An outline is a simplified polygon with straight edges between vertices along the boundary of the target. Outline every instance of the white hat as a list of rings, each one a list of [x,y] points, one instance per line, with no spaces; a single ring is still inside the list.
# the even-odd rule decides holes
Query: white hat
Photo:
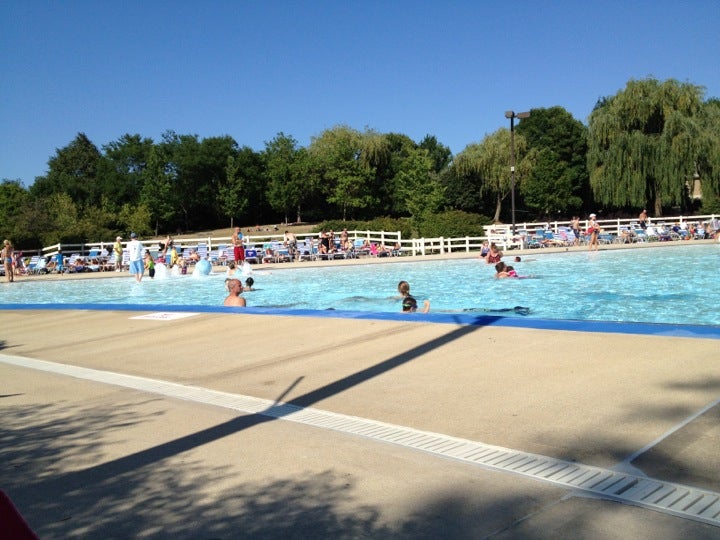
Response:
[[[589,217],[593,218],[597,216],[595,215],[597,214],[591,213]]]

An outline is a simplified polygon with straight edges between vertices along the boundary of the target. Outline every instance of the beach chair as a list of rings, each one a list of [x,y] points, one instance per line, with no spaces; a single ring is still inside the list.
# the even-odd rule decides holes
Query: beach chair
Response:
[[[264,243],[263,246],[263,252],[261,260],[262,264],[271,263],[275,263],[275,254],[273,248],[272,243]]]
[[[39,257],[31,273],[35,275],[42,275],[48,273],[47,264],[47,259],[43,256],[39,256]]]
[[[29,274],[35,274],[35,269],[40,258],[40,256],[36,255],[31,257],[26,267],[28,275]]]
[[[89,257],[84,260],[86,260],[86,270],[92,272],[99,272],[102,268],[102,264],[98,257],[91,258]]]
[[[85,260],[79,253],[75,253],[70,256],[67,262],[66,266],[67,271],[72,272],[80,271],[85,271],[85,264],[82,265],[82,270],[78,270],[76,267],[77,262],[85,263]]]
[[[246,262],[258,264],[260,260],[257,249],[253,248],[246,248],[245,251],[245,260]]]
[[[234,249],[232,246],[228,246],[224,251],[223,260],[224,258],[224,264],[227,265],[236,262],[235,258]]]
[[[273,251],[275,255],[275,262],[292,262],[291,259],[290,254],[288,250],[282,243],[278,242],[273,242]]]
[[[296,247],[296,260],[299,262],[310,260],[312,260],[312,256],[311,247],[304,241],[298,241]]]

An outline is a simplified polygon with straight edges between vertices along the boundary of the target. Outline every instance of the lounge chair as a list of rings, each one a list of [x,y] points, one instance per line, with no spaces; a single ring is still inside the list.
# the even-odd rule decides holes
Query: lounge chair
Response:
[[[260,260],[258,253],[258,251],[254,248],[246,248],[245,251],[245,261],[252,263],[258,264]]]
[[[297,260],[300,262],[308,260],[314,260],[313,246],[306,241],[302,241],[297,244]]]
[[[273,248],[271,243],[267,243],[263,245],[263,254],[261,260],[263,264],[270,263],[275,263],[275,256]]]
[[[275,255],[275,262],[292,262],[289,251],[282,243],[278,242],[273,242],[273,251]]]
[[[224,253],[222,257],[223,263],[223,264],[228,265],[231,263],[236,263],[234,251],[234,247],[230,246],[224,250]]]
[[[35,269],[40,258],[39,254],[31,257],[26,267],[28,275],[29,274],[35,274]]]
[[[353,244],[355,252],[357,256],[366,256],[370,255],[370,248],[365,245],[364,240],[360,239],[356,239]]]

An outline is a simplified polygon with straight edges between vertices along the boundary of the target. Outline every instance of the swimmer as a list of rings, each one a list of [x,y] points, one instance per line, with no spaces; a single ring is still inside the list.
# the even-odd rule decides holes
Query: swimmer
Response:
[[[490,244],[490,248],[485,258],[488,265],[489,264],[495,264],[501,261],[503,254],[498,248],[494,242]]]
[[[496,269],[497,273],[495,277],[500,279],[503,278],[509,278],[524,279],[532,278],[536,277],[532,275],[524,276],[518,275],[513,266],[505,265],[501,262],[496,265]],[[499,265],[503,265],[502,267]]]
[[[252,291],[256,290],[253,287],[254,283],[254,279],[252,277],[248,277],[245,282],[244,291]]]
[[[402,305],[402,312],[416,312],[418,308],[416,299],[410,295],[410,284],[406,281],[400,281],[398,285],[398,291],[403,300]],[[430,304],[429,300],[424,300],[423,313],[428,313],[430,308]]]
[[[402,306],[402,312],[417,312],[418,308],[417,302],[415,298],[409,295],[403,299]],[[428,313],[430,309],[430,304],[429,300],[424,300],[424,305],[422,313]]]
[[[235,273],[236,269],[235,263],[234,262],[230,262],[228,265],[227,272],[226,271],[227,276],[231,276]]]
[[[397,289],[400,294],[400,298],[403,298],[409,295],[410,291],[410,286],[408,282],[406,281],[400,281]]]
[[[222,304],[225,306],[231,306],[246,307],[246,300],[242,297],[243,287],[241,281],[235,278],[226,280],[226,285],[229,293]]]
[[[510,277],[507,271],[507,267],[506,264],[500,261],[495,264],[495,269],[496,271],[495,278],[500,279],[502,279]]]

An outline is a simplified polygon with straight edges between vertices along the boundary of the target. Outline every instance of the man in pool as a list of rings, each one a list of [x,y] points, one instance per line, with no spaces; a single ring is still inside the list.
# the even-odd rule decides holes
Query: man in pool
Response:
[[[239,279],[232,278],[227,280],[226,284],[229,292],[223,303],[224,306],[233,306],[246,307],[246,302],[245,298],[241,296],[243,291],[243,285]]]

